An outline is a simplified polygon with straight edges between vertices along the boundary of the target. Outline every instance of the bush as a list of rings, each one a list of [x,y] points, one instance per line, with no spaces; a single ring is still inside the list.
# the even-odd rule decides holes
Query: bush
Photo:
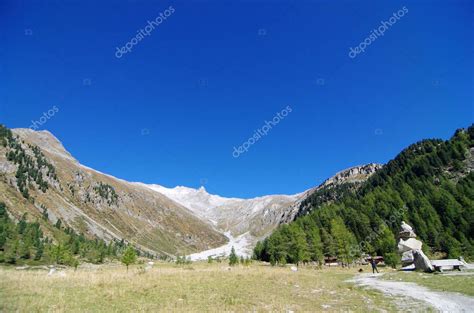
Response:
[[[398,255],[398,254],[391,252],[393,253],[386,253],[384,256],[385,264],[392,267],[392,268],[396,268],[399,263],[400,258]]]

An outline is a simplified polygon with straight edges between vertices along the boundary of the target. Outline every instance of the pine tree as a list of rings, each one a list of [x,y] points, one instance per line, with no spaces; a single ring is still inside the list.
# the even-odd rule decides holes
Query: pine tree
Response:
[[[122,257],[121,261],[127,268],[127,273],[128,271],[129,265],[134,264],[136,260],[136,253],[132,246],[128,246]]]
[[[239,261],[238,257],[233,246],[232,245],[231,252],[229,258],[229,265],[232,266],[237,265]]]
[[[43,252],[44,247],[43,243],[40,242],[38,246],[37,245],[36,253],[34,259],[35,260],[37,260],[35,261],[41,260],[44,250]]]
[[[308,243],[309,252],[309,256],[311,261],[318,262],[320,265],[323,261],[323,248],[321,240],[320,233],[318,228],[314,226],[308,226],[307,230],[305,230],[306,235],[306,239]]]
[[[25,232],[27,225],[26,218],[26,214],[27,213],[23,214],[19,222],[18,223],[18,232],[19,234],[23,234]]]
[[[346,227],[341,217],[335,217],[331,222],[331,232],[333,236],[337,246],[337,254],[338,258],[342,260],[344,265],[344,260],[347,265],[352,262],[351,248],[356,245],[356,241],[354,236]]]
[[[310,258],[308,246],[306,239],[305,233],[299,226],[297,223],[293,223],[288,227],[290,238],[290,246],[288,251],[290,260],[292,262],[298,266],[300,262],[307,262]],[[282,260],[280,260],[280,263],[283,263]]]

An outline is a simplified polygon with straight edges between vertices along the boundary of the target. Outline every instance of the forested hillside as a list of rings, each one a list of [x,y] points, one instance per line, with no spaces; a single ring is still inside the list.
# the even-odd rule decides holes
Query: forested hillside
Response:
[[[395,265],[399,258],[396,254],[397,237],[402,219],[412,225],[420,238],[425,243],[424,248],[428,254],[438,253],[453,258],[462,256],[469,258],[474,257],[474,175],[472,171],[474,164],[474,125],[466,129],[458,130],[450,140],[423,140],[408,147],[371,177],[357,189],[346,186],[338,187],[343,193],[337,197],[331,197],[332,201],[321,201],[321,197],[312,197],[307,199],[312,208],[289,225],[282,225],[269,237],[255,247],[254,254],[257,259],[278,263],[309,261],[321,261],[324,256],[336,256],[342,261],[348,263],[363,253],[383,255],[389,264]]]

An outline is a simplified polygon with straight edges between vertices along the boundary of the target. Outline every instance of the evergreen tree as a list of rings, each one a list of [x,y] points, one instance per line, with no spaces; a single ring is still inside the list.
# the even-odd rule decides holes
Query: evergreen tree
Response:
[[[301,223],[304,231],[306,235],[306,239],[308,246],[309,259],[320,264],[323,262],[323,246],[321,240],[320,231],[311,221],[304,219]]]
[[[134,264],[137,258],[135,249],[131,246],[128,246],[123,255],[121,261],[127,268],[127,273],[128,271],[129,265]]]
[[[301,262],[305,262],[309,261],[310,257],[309,249],[304,231],[301,229],[297,223],[294,223],[289,226],[290,244],[288,253],[289,261],[297,265]]]
[[[233,246],[232,246],[230,255],[229,256],[229,265],[232,266],[237,265],[239,262],[238,256],[237,255]]]

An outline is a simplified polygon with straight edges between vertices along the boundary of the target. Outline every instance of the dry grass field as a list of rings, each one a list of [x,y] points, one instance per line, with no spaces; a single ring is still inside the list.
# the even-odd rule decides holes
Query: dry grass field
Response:
[[[132,266],[128,273],[122,265],[114,264],[95,267],[89,266],[80,267],[76,272],[71,268],[49,276],[46,270],[17,270],[13,268],[0,267],[0,312],[7,312],[128,312],[246,312],[250,311],[265,312],[292,312],[347,311],[363,312],[372,311],[396,311],[389,299],[374,291],[363,290],[345,281],[356,275],[356,269],[322,269],[301,268],[298,272],[291,271],[289,267],[276,267],[255,263],[247,267],[239,266],[230,268],[225,263],[196,263],[186,266],[179,266],[167,263],[156,263],[151,270],[145,271],[139,266]]]

